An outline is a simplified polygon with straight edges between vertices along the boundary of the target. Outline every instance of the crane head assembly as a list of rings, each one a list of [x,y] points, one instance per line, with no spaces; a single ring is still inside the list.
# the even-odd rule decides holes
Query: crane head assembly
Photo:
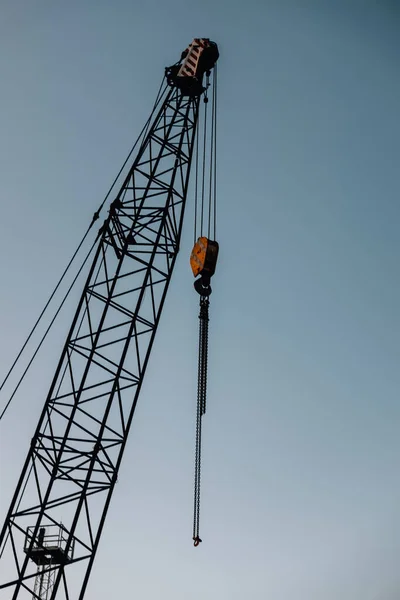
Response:
[[[210,71],[214,67],[219,55],[218,47],[216,43],[211,41],[207,38],[195,38],[185,51],[181,54],[181,60],[176,64],[166,69],[166,75],[169,85],[174,86],[181,90],[182,94],[193,97],[201,95],[205,90],[203,83],[204,74]]]

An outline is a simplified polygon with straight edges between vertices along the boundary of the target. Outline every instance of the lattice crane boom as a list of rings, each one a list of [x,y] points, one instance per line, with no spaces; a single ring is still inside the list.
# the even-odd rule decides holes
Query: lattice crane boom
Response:
[[[20,600],[26,598],[53,600],[83,600],[107,513],[160,317],[179,248],[201,96],[204,91],[203,77],[213,66],[218,57],[217,45],[204,38],[192,43],[176,65],[166,70],[166,83],[159,111],[151,123],[137,155],[100,231],[93,261],[24,465],[0,537],[0,548],[3,552],[0,600]]]

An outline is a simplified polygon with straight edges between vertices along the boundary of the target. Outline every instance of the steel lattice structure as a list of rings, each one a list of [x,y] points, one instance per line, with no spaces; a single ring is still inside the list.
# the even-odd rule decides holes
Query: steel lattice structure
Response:
[[[0,537],[0,546],[5,548],[7,578],[0,581],[0,599],[43,598],[50,600],[82,600],[85,592],[115,483],[179,247],[201,94],[204,88],[188,94],[170,81],[171,87],[166,86],[161,107],[152,122],[137,155],[100,231],[94,259],[69,332]],[[38,591],[39,578],[47,582],[46,595]],[[61,507],[63,522],[60,526]]]

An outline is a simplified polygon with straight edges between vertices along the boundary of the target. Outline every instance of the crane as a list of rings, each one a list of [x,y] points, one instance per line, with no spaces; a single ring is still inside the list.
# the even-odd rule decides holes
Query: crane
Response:
[[[211,166],[215,166],[215,124],[209,134],[205,111],[203,139],[198,131],[199,113],[207,108],[211,71],[216,83],[216,64],[219,54],[217,45],[207,38],[195,38],[175,64],[165,70],[164,80],[135,157],[93,244],[93,259],[34,434],[0,534],[1,567],[0,600],[34,599],[39,600],[83,600],[110,503],[179,248],[192,162],[196,164],[196,208],[195,243],[190,261],[200,299],[199,382],[196,435],[194,545],[200,542],[198,527],[200,483],[201,420],[205,410],[210,279],[215,270],[219,245],[212,236],[213,207],[211,199],[213,184],[209,177],[210,196],[205,179],[205,147],[211,144]],[[214,113],[217,95],[214,91],[212,104]],[[94,215],[92,225],[99,218],[99,211]],[[215,214],[213,224],[215,239]]]

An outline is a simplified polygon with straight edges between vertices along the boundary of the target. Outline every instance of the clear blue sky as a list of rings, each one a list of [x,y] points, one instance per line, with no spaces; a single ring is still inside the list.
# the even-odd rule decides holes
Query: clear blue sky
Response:
[[[193,437],[196,385],[197,303],[188,262],[192,239],[192,214],[189,206],[181,251],[87,595],[87,600],[125,599],[222,600],[397,600],[400,593],[400,449],[399,360],[400,356],[399,211],[400,106],[399,59],[400,10],[398,1],[270,0],[184,2],[180,0],[113,1],[2,0],[0,23],[0,201],[0,375],[7,369],[149,113],[165,66],[174,62],[194,36],[211,37],[220,45],[218,160],[220,262],[212,296],[209,399],[205,425],[201,546],[196,551],[191,543]],[[70,304],[6,420],[1,423],[1,511],[4,515],[29,443],[72,312]]]

